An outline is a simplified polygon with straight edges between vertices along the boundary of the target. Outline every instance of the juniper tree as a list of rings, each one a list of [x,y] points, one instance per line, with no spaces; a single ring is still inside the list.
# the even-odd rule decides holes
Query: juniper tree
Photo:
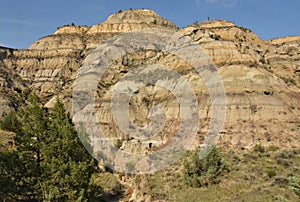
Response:
[[[100,196],[102,192],[101,187],[98,187],[98,190],[93,188],[90,182],[92,174],[97,171],[97,163],[89,154],[80,141],[75,128],[61,101],[57,98],[56,102],[50,114],[49,135],[43,149],[43,153],[45,154],[45,158],[43,162],[44,170],[43,176],[44,198],[47,201],[85,201],[89,198]]]
[[[91,176],[98,171],[97,163],[89,154],[80,141],[75,128],[62,102],[58,99],[52,110],[49,112],[45,109],[39,97],[35,93],[29,97],[25,106],[21,108],[18,114],[19,120],[15,120],[15,116],[8,117],[4,125],[16,131],[15,140],[16,147],[10,151],[0,151],[0,188],[1,186],[0,197],[1,200],[42,201],[91,201],[93,200],[98,201],[102,193],[102,188],[91,183]]]

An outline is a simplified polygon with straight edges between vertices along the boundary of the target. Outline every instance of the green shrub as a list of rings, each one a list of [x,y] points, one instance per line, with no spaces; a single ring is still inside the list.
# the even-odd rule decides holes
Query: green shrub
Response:
[[[117,140],[114,146],[119,149],[122,147],[123,141],[122,139],[117,139]]]
[[[275,176],[276,176],[276,171],[273,169],[269,169],[268,171],[267,169],[267,174],[269,178],[271,178]]]
[[[297,150],[288,150],[286,149],[282,151],[275,156],[276,159],[280,158],[285,159],[289,159],[294,158],[297,154]]]
[[[253,149],[255,152],[264,153],[266,151],[264,146],[263,146],[260,144],[256,144]]]
[[[116,177],[116,176],[110,173],[106,172],[107,173],[94,174],[92,178],[93,183],[98,186],[101,187],[103,187],[105,194],[108,195],[115,196],[120,195],[124,192],[124,188],[117,178]]]
[[[290,186],[291,186],[294,191],[299,197],[300,199],[300,177],[298,176],[293,176],[288,178]]]
[[[185,181],[189,186],[196,187],[208,186],[214,184],[220,183],[220,178],[225,172],[229,172],[229,167],[227,162],[225,161],[220,152],[218,148],[213,148],[211,152],[203,159],[200,159],[199,156],[200,149],[199,148],[195,150],[187,152],[183,161],[184,167],[183,172]]]
[[[268,151],[275,151],[279,150],[279,147],[275,145],[271,145],[268,147]]]

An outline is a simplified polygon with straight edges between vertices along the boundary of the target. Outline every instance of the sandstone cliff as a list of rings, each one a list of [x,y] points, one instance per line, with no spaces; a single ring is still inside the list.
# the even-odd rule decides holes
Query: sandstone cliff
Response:
[[[179,30],[176,25],[149,10],[129,10],[112,15],[105,22],[90,27],[84,26],[67,26],[59,28],[54,34],[42,38],[32,44],[28,50],[15,50],[0,47],[0,85],[1,92],[0,96],[1,114],[18,107],[22,92],[34,89],[48,101],[56,94],[62,95],[70,110],[72,91],[72,85],[79,69],[86,57],[105,40],[124,32],[146,28],[162,28],[190,36],[206,51],[216,65],[225,85],[227,100],[227,112],[225,124],[220,143],[227,147],[250,147],[259,143],[269,145],[273,144],[287,146],[299,145],[300,85],[300,42],[299,37],[290,37],[264,41],[250,30],[238,26],[231,22],[220,20],[206,21],[200,24],[194,24]],[[148,51],[129,55],[116,62],[114,67],[110,67],[106,78],[99,82],[103,87],[99,95],[98,115],[107,134],[123,141],[122,146],[133,152],[145,152],[147,148],[136,140],[128,138],[114,126],[109,109],[110,89],[128,72],[133,69],[139,64],[151,64],[155,62],[181,69],[188,81],[195,83],[193,87],[198,96],[198,100],[200,104],[199,113],[201,121],[196,142],[200,142],[206,133],[211,113],[207,89],[187,64],[172,55],[161,55],[160,53]],[[141,89],[133,99],[130,113],[135,123],[142,126],[148,123],[146,118],[149,113],[151,102],[162,102],[165,107],[172,106],[167,112],[167,116],[172,117],[176,112],[176,104],[174,98],[166,92],[157,93],[158,89],[149,88]],[[159,139],[152,139],[158,148],[168,142],[169,135],[163,136]],[[164,129],[164,134],[171,134],[177,129],[170,125]],[[176,125],[176,119],[171,123]],[[151,100],[145,101],[148,96]]]
[[[30,49],[46,50],[53,49],[69,48],[76,49],[92,49],[97,47],[100,43],[109,38],[117,34],[124,32],[141,29],[148,28],[161,28],[166,29],[177,30],[178,28],[175,24],[161,17],[154,12],[150,10],[142,9],[144,10],[128,10],[123,12],[119,12],[110,16],[109,16],[107,20],[99,24],[94,25],[90,27],[84,26],[64,26],[60,28],[52,35],[43,38],[33,43],[30,47]]]
[[[11,58],[13,55],[14,50],[8,48],[0,47],[0,107],[0,115],[1,117],[7,114],[12,110],[16,110],[19,107],[23,100],[22,99],[22,93],[26,92],[28,87],[27,82],[22,79],[19,73],[19,72],[14,71],[15,66],[14,65],[10,66],[7,66],[3,61],[7,59],[7,58]]]

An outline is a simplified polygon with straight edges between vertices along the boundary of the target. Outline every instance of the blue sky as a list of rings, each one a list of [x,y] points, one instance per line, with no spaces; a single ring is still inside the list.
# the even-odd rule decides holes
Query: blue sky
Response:
[[[1,0],[0,7],[0,45],[3,45],[15,48],[28,48],[31,43],[44,36],[52,34],[59,26],[73,22],[78,25],[91,25],[103,22],[108,16],[120,10],[144,8],[151,9],[160,15],[172,21],[180,27],[184,27],[196,21],[200,22],[206,20],[208,16],[212,19],[223,19],[235,22],[237,25],[249,28],[257,34],[263,39],[268,39],[282,36],[295,35],[300,35],[300,0],[172,0],[71,0]]]

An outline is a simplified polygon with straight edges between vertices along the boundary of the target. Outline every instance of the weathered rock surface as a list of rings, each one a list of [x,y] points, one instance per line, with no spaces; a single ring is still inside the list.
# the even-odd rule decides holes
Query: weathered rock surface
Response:
[[[27,89],[27,82],[23,81],[18,73],[18,72],[13,69],[8,68],[3,61],[4,57],[5,58],[11,57],[13,50],[11,49],[0,47],[0,117],[1,117],[7,114],[12,110],[16,110],[21,103],[22,101],[22,93],[24,93]]]
[[[18,106],[18,101],[23,91],[34,89],[42,96],[50,100],[54,95],[59,94],[64,98],[70,109],[73,83],[84,59],[105,40],[124,32],[146,28],[157,28],[170,30],[189,36],[204,49],[216,65],[225,85],[227,101],[227,113],[224,128],[220,142],[225,147],[250,147],[259,143],[268,145],[273,144],[283,146],[299,146],[300,110],[300,37],[287,37],[264,41],[248,29],[240,27],[231,22],[220,20],[206,21],[200,24],[195,24],[179,30],[176,25],[169,21],[148,10],[129,10],[112,15],[103,23],[89,27],[85,26],[67,26],[59,28],[54,34],[42,38],[32,44],[28,50],[15,50],[0,47],[0,87],[1,91],[0,98],[1,111],[0,115]],[[192,85],[198,97],[199,107],[200,125],[196,142],[201,142],[206,133],[211,114],[209,94],[205,86],[195,71],[183,61],[173,55],[164,55],[151,50],[127,55],[116,62],[113,66],[109,67],[105,77],[100,82],[101,89],[98,93],[98,116],[102,123],[102,126],[108,135],[123,141],[120,146],[131,152],[141,153],[150,151],[149,142],[142,143],[135,139],[130,138],[114,125],[109,109],[111,96],[110,91],[119,80],[139,65],[158,63],[171,67],[181,73]],[[170,118],[178,114],[178,105],[170,93],[157,88],[148,87],[140,90],[132,99],[130,113],[133,120],[137,125],[145,126],[149,123],[148,115],[152,104],[161,102]],[[164,130],[162,136],[152,140],[153,145],[157,148],[163,147],[170,140],[168,135],[176,132],[176,118]]]
[[[134,10],[136,11],[131,10],[114,14],[108,17],[107,21],[104,22],[100,24],[92,26],[88,31],[87,34],[92,34],[104,32],[125,32],[133,30],[148,28],[157,28],[170,29],[177,30],[178,28],[176,25],[169,21],[161,17],[154,12],[150,10],[142,9],[144,10]]]
[[[293,42],[297,43],[297,40],[299,43],[300,39],[300,36],[290,36],[286,37],[283,37],[272,39],[269,41],[274,45],[280,45],[286,43],[293,43]]]
[[[150,10],[143,9],[141,10],[128,10],[123,12],[119,12],[108,17],[108,19],[102,23],[94,25],[90,27],[86,26],[64,26],[60,28],[52,35],[43,38],[34,43],[30,47],[30,49],[34,49],[43,50],[67,48],[78,49],[92,49],[97,47],[100,43],[109,38],[117,34],[124,32],[141,29],[148,28],[158,28],[175,30],[179,29],[175,24],[161,17],[154,12]]]
[[[73,84],[80,67],[88,64],[92,65],[98,59],[96,54],[91,61],[85,58],[104,41],[125,32],[147,28],[156,28],[170,30],[192,38],[199,46],[203,48],[215,64],[224,84],[226,95],[226,116],[223,130],[219,131],[220,137],[218,144],[225,148],[250,148],[257,144],[285,147],[300,146],[299,132],[300,128],[300,36],[278,38],[267,41],[262,40],[250,30],[224,20],[213,20],[191,25],[179,30],[176,25],[153,12],[148,10],[128,10],[112,15],[103,23],[91,26],[65,26],[58,29],[54,34],[42,38],[33,43],[28,50],[19,50],[0,47],[0,118],[12,110],[16,110],[24,100],[22,95],[34,89],[48,102],[44,106],[51,108],[57,94],[63,99],[71,113]],[[113,144],[122,151],[134,154],[154,153],[168,146],[179,131],[181,121],[180,106],[176,97],[169,91],[159,86],[153,86],[149,85],[135,90],[134,95],[130,99],[129,114],[133,123],[140,127],[147,127],[159,114],[152,107],[158,104],[164,110],[166,119],[165,126],[156,136],[142,140],[127,134],[118,127],[113,116],[111,103],[112,93],[119,82],[133,70],[142,65],[160,64],[178,72],[191,86],[198,99],[199,125],[194,143],[201,144],[207,133],[213,112],[211,108],[212,102],[206,85],[196,71],[183,59],[169,53],[163,53],[153,50],[134,52],[116,60],[106,71],[98,84],[98,89],[95,94],[96,102],[96,116],[105,135],[113,140]],[[134,182],[125,184],[135,189],[131,197],[131,201],[151,201],[151,196],[141,194],[143,188],[136,187]],[[6,137],[7,132],[0,131],[0,136]],[[11,146],[10,142],[6,141],[5,146]],[[11,136],[7,136],[6,140],[10,140]]]

